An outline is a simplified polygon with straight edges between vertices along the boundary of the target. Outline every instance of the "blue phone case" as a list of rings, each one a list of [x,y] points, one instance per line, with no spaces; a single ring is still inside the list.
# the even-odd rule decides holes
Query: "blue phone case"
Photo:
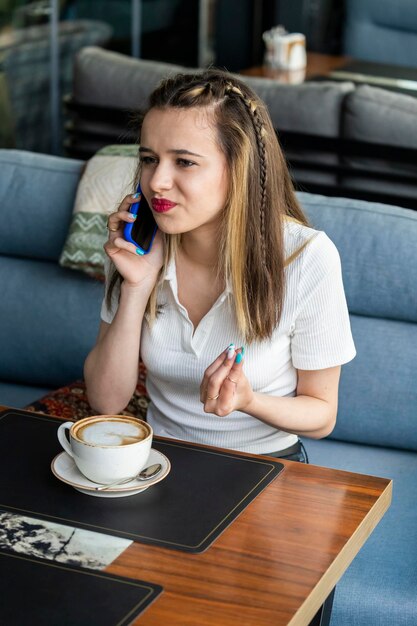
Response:
[[[124,227],[124,236],[125,240],[135,245],[137,250],[136,250],[138,254],[144,255],[149,253],[152,247],[153,242],[157,231],[157,226],[154,228],[149,245],[147,249],[145,249],[135,241],[132,237],[132,230],[135,222],[131,223],[126,223]],[[129,212],[137,216],[139,215],[140,200],[132,204],[129,210]],[[137,193],[142,194],[140,184],[138,184]]]

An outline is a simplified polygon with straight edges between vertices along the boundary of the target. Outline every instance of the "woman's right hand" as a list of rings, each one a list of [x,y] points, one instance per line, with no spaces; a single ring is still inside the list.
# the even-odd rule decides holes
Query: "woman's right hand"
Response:
[[[135,220],[129,210],[130,206],[141,199],[134,194],[125,197],[119,207],[117,212],[110,214],[107,224],[109,232],[109,236],[108,240],[104,246],[105,251],[121,275],[125,283],[134,286],[139,284],[146,280],[150,279],[155,283],[157,279],[159,271],[162,266],[164,257],[163,250],[163,240],[161,234],[158,229],[151,250],[147,255],[139,255],[136,251],[135,245],[125,240],[123,236],[123,229],[126,222],[131,223]]]

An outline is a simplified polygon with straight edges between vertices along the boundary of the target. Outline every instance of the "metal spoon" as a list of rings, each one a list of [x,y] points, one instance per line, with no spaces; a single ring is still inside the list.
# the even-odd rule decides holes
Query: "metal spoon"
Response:
[[[156,463],[145,468],[136,476],[111,483],[112,484],[101,485],[95,488],[96,491],[106,490],[112,487],[120,485],[136,480],[145,481],[156,476],[162,470],[162,466],[160,463]]]

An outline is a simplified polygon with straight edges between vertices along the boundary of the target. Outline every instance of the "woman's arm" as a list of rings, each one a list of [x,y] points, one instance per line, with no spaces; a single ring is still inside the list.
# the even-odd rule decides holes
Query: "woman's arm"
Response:
[[[121,286],[121,294],[119,306],[111,325],[101,321],[98,338],[95,346],[85,361],[84,372],[89,403],[99,414],[117,414],[125,408],[134,392],[137,383],[138,375],[140,340],[143,317],[153,284],[145,285],[131,286],[127,283],[123,282]]]
[[[232,360],[228,359],[225,352],[206,370],[200,390],[200,398],[206,412],[224,417],[236,410],[244,412],[280,430],[317,439],[327,436],[335,427],[338,403],[338,390],[341,367],[339,366],[314,371],[298,370],[298,381],[295,397],[280,397],[254,392],[244,373],[243,366],[243,358],[238,355]]]
[[[102,321],[96,344],[85,361],[84,372],[89,403],[99,414],[117,414],[126,407],[137,385],[139,361],[140,341],[143,318],[149,298],[156,283],[163,263],[163,245],[161,234],[157,232],[152,249],[146,256],[138,255],[135,246],[123,239],[123,226],[125,222],[132,222],[134,218],[129,212],[130,205],[137,200],[137,194],[125,197],[116,213],[111,214],[108,221],[109,231],[109,238],[104,247],[106,253],[113,262],[122,277],[119,303],[111,325]]]
[[[296,397],[274,397],[259,393],[253,393],[252,401],[248,405],[244,411],[266,423],[288,432],[317,439],[324,437],[331,433],[335,427],[338,403],[338,390],[341,368],[340,366],[312,371],[298,370],[298,379]]]

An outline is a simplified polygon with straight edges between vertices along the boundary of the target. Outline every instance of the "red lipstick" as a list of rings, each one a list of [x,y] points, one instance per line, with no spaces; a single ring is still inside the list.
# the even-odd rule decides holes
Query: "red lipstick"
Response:
[[[164,198],[152,198],[151,203],[153,210],[158,213],[164,213],[176,206],[176,203],[170,201]]]

